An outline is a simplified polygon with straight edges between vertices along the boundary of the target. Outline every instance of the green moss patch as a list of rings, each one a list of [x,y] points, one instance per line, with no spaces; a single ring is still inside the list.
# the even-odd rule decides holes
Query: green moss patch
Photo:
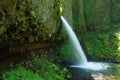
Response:
[[[4,44],[22,43],[29,42],[34,42],[50,40],[53,41],[56,37],[57,33],[56,35],[59,25],[58,26],[59,18],[59,4],[58,2],[53,0],[51,1],[43,0],[45,1],[37,0],[24,0],[26,1],[20,0],[4,0],[0,1],[0,44],[3,44],[4,41]]]

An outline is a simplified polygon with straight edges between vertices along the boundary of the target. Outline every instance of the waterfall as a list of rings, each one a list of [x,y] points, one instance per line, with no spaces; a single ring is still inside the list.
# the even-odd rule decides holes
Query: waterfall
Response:
[[[86,65],[87,63],[87,59],[81,46],[78,40],[76,35],[69,24],[67,22],[63,16],[61,16],[61,19],[65,28],[70,39],[70,41],[72,45],[72,46],[74,49],[75,54],[74,52],[76,59],[77,63],[76,61],[77,65]]]

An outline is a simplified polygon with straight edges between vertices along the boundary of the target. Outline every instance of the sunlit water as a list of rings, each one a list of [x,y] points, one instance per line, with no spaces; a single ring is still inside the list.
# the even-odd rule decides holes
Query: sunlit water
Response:
[[[65,28],[70,39],[70,41],[73,47],[75,53],[74,54],[76,58],[76,61],[77,65],[86,65],[87,63],[87,59],[81,46],[79,43],[79,42],[74,32],[71,27],[62,15],[61,18],[61,19]]]

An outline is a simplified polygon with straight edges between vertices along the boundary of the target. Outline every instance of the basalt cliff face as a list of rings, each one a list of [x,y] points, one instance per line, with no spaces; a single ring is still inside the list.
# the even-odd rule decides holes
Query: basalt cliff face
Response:
[[[79,32],[96,31],[100,30],[105,27],[104,26],[112,24],[115,24],[120,22],[119,15],[120,17],[119,10],[119,5],[120,1],[114,0],[105,0],[107,1],[101,0],[92,0],[94,1],[86,0],[67,0],[69,1],[63,0],[49,0],[51,1],[45,0],[1,0],[0,3],[0,44],[6,44],[21,43],[32,42],[51,41],[56,41],[60,40],[64,38],[65,34],[62,28],[60,20],[60,8],[61,6],[63,10],[62,15],[65,17],[69,24],[73,26],[75,31]]]
[[[48,53],[51,55],[50,53],[55,53],[54,51],[56,48],[56,44],[57,46],[59,42],[57,41],[61,41],[64,37],[65,36],[60,35],[61,30],[60,23],[60,9],[59,11],[60,5],[60,0],[1,0],[0,3],[0,59],[5,59],[9,57],[14,54],[22,54],[22,55],[27,52],[36,51],[36,53],[40,53],[41,55],[40,56],[44,55],[44,57]],[[46,54],[41,54],[43,53],[45,53]],[[48,50],[49,48],[50,50],[50,51]],[[51,52],[52,51],[54,52]]]
[[[61,13],[60,11],[60,7],[63,9],[62,14],[66,19],[71,26],[73,26],[74,31],[75,31],[79,33],[83,33],[89,31],[93,32],[95,31],[99,31],[105,28],[104,26],[112,24],[115,24],[120,22],[120,17],[119,19],[120,14],[119,11],[120,5],[120,1],[116,0],[105,0],[107,1],[101,0],[54,0],[7,0],[0,0],[0,49],[2,50],[15,52],[22,51],[22,50],[25,51],[31,50],[36,48],[36,43],[46,43],[38,46],[40,46],[40,48],[44,45],[49,44],[53,43],[56,44],[56,42],[61,41],[66,35],[66,34],[62,26],[62,24],[60,20]],[[27,48],[23,45],[26,45],[26,43],[29,47],[32,43],[32,48],[31,47]],[[14,48],[13,47],[17,45],[19,46]],[[6,47],[7,48],[9,49],[6,50]],[[30,45],[27,44],[31,43]],[[5,46],[5,49],[2,49],[4,48]],[[35,47],[34,45],[35,43]]]
[[[0,3],[0,44],[10,44],[17,43],[34,42],[46,41],[50,40],[51,41],[58,40],[56,32],[57,33],[59,29],[59,22],[60,18],[59,9],[59,0],[25,0],[1,0]]]

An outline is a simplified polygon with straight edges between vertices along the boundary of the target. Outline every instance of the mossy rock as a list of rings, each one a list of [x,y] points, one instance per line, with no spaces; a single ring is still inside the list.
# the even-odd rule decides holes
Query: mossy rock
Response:
[[[6,43],[12,44],[16,42],[17,43],[32,42],[45,41],[50,40],[52,41],[57,39],[59,38],[56,38],[58,32],[59,26],[60,15],[59,14],[59,0],[54,0],[50,1],[46,0],[12,0],[1,0],[0,3],[0,37],[0,44],[8,44]],[[61,39],[60,37],[59,39]]]

